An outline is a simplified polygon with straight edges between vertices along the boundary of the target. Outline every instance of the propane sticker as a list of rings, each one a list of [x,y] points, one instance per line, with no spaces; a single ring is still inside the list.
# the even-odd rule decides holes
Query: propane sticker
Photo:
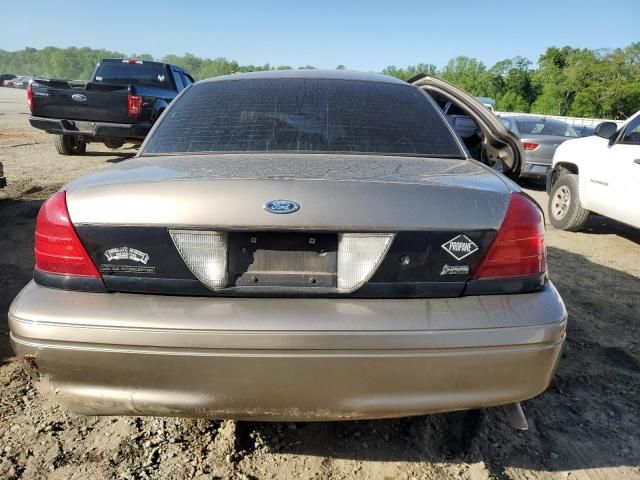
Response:
[[[459,235],[440,246],[454,258],[459,261],[476,252],[479,248],[474,242],[465,235]]]

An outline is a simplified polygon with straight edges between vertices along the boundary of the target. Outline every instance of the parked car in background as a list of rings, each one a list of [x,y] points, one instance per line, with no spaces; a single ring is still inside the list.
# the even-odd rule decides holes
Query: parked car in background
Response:
[[[13,88],[15,88],[14,82],[18,82],[25,78],[24,76],[17,76],[8,81],[6,86]]]
[[[474,98],[477,100],[492,112],[495,112],[495,102],[494,98],[478,96]]]
[[[85,152],[89,142],[101,142],[110,148],[119,148],[125,143],[140,145],[155,122],[177,94],[192,83],[193,79],[187,71],[180,67],[164,63],[131,59],[105,59],[98,63],[89,81],[73,81],[36,78],[27,92],[28,102],[32,115],[29,119],[32,126],[55,135],[55,146],[58,153],[64,155],[77,155]]]
[[[541,116],[511,116],[505,115],[500,117],[501,122],[511,131],[517,135],[521,140],[526,156],[520,177],[539,180],[544,180],[551,167],[554,153],[560,144],[569,139],[580,137],[572,126],[562,121]]]
[[[595,131],[595,127],[589,126],[578,126],[574,125],[573,127],[576,132],[577,134],[578,132],[579,137],[585,137],[593,135]]]
[[[21,76],[23,77],[18,77],[14,78],[12,82],[12,86],[15,88],[23,89],[27,89],[30,81],[34,78],[30,76]]]
[[[604,122],[596,127],[594,136],[569,141],[562,144],[557,150],[553,159],[553,167],[547,178],[548,206],[549,218],[553,226],[564,230],[579,231],[584,227],[591,212],[606,216],[640,229],[640,111],[620,128],[613,122]]]
[[[6,87],[11,86],[12,82],[12,81],[16,76],[17,75],[9,74],[1,74],[0,77],[0,85]]]
[[[177,97],[151,131],[134,160],[81,177],[47,199],[37,216],[34,278],[13,302],[9,314],[12,343],[25,368],[32,372],[40,390],[82,414],[163,415],[272,420],[338,420],[403,416],[509,404],[536,396],[547,388],[556,368],[565,337],[567,312],[547,274],[543,215],[540,207],[511,180],[471,157],[432,98],[437,97],[456,103],[479,126],[486,156],[506,174],[518,170],[522,155],[518,139],[484,106],[449,83],[425,75],[409,84],[391,77],[340,70],[288,70],[224,76],[198,82]]]

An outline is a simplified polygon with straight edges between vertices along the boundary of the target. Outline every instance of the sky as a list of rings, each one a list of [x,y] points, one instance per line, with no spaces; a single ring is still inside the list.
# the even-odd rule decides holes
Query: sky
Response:
[[[532,2],[495,0],[383,1],[316,0],[279,1],[229,0],[224,2],[196,0],[151,1],[141,0],[134,1],[108,0],[82,2],[65,0],[29,0],[25,2],[2,0],[0,7],[0,49],[12,51],[27,47],[42,48],[46,46],[103,48],[131,54],[151,53],[155,58],[171,53],[180,55],[188,52],[201,57],[224,57],[242,64],[261,64],[300,66],[309,64],[321,68],[333,68],[340,64],[356,70],[379,71],[390,65],[402,67],[419,63],[432,63],[442,68],[450,58],[460,55],[478,58],[490,66],[502,59],[523,56],[534,61],[550,46],[571,46],[581,48],[619,48],[640,40],[640,0],[617,0],[609,4],[601,0],[539,0]]]

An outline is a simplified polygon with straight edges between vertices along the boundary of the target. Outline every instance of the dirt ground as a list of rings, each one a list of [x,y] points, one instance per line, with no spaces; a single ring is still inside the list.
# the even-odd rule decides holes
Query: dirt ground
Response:
[[[246,479],[282,478],[429,479],[640,479],[640,232],[595,215],[584,233],[567,233],[548,228],[549,273],[566,301],[570,316],[567,344],[558,372],[550,388],[541,396],[523,403],[531,427],[528,432],[514,432],[505,424],[501,410],[495,409],[458,414],[392,420],[326,423],[269,423],[121,417],[83,417],[71,414],[40,397],[20,369],[10,348],[6,315],[10,302],[31,277],[34,220],[41,202],[64,183],[87,172],[121,161],[136,153],[132,150],[108,151],[104,146],[90,145],[88,156],[66,157],[56,155],[51,137],[29,127],[24,91],[0,88],[0,156],[9,184],[0,195],[0,479],[28,478],[75,479],[213,478]],[[544,205],[546,193],[535,188],[528,191]]]

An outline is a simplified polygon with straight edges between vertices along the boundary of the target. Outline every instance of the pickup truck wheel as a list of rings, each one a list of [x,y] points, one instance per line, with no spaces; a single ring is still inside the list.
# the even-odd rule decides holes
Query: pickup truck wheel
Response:
[[[59,154],[64,155],[81,155],[85,153],[86,149],[86,142],[78,140],[76,136],[70,135],[64,135],[54,134],[54,142],[56,150]]]
[[[108,138],[110,139],[105,139],[104,142],[105,146],[106,146],[111,149],[117,149],[123,146],[124,142],[121,140]]]
[[[551,224],[556,228],[568,231],[580,231],[584,226],[588,218],[590,212],[582,207],[580,200],[578,186],[578,176],[574,174],[565,174],[560,177],[552,187],[548,203],[548,208]]]

